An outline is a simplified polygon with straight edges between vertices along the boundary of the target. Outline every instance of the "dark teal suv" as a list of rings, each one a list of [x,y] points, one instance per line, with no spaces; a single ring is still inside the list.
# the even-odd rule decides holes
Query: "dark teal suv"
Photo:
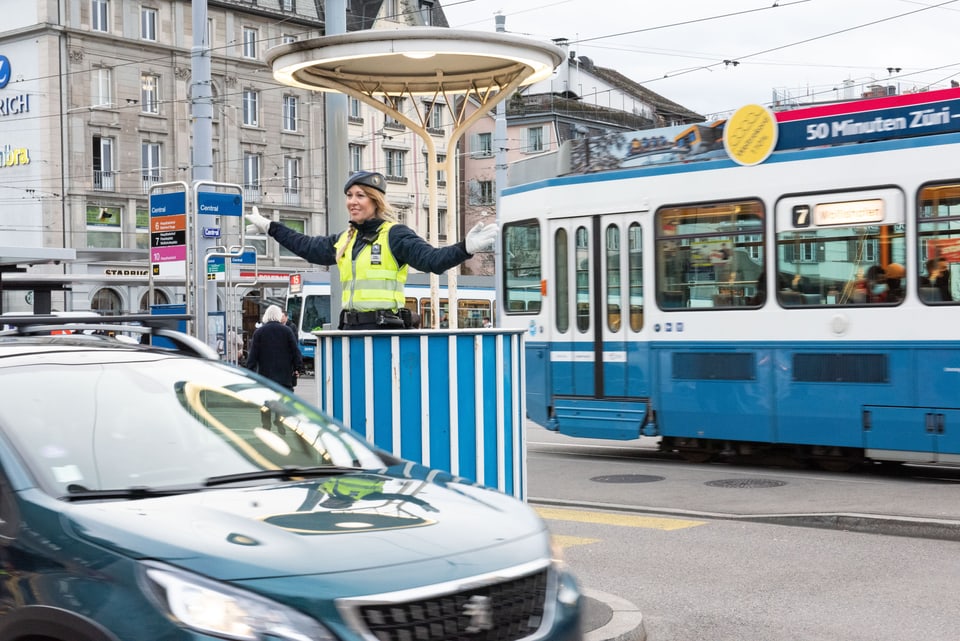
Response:
[[[245,370],[199,355],[123,341],[105,334],[27,335],[10,329],[0,343],[0,641],[158,641],[222,639],[292,641],[580,641],[580,594],[574,580],[553,554],[545,524],[522,502],[464,479],[394,458],[284,390]]]

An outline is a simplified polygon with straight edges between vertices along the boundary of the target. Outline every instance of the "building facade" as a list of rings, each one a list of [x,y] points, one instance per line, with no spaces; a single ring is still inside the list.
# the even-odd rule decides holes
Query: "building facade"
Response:
[[[149,311],[152,304],[183,304],[186,294],[183,284],[155,279],[151,300],[148,283],[150,237],[148,199],[154,184],[193,181],[192,4],[184,0],[43,0],[6,7],[0,50],[9,79],[0,86],[0,198],[6,206],[0,217],[0,247],[76,248],[76,261],[22,262],[2,279],[2,311],[30,311],[36,288],[52,290],[52,309],[90,311],[110,314]],[[296,0],[209,0],[205,30],[210,52],[213,116],[211,141],[213,163],[212,180],[241,186],[246,208],[256,204],[261,212],[307,234],[337,233],[328,229],[325,184],[324,94],[276,84],[263,55],[271,46],[324,35],[323,2]],[[390,180],[389,198],[406,222],[424,232],[427,178],[421,147],[402,126],[356,102],[349,113],[350,167],[382,171]],[[347,30],[429,24],[445,25],[440,8],[431,1],[354,1],[348,4]],[[240,288],[241,297],[265,300],[282,296],[290,273],[315,268],[262,236],[247,239],[257,250],[256,284]],[[431,133],[444,137],[444,110],[438,104]],[[343,207],[340,193],[330,195],[331,207]],[[218,304],[222,310],[229,292],[219,291]],[[230,221],[235,228],[223,230],[237,237],[240,221]],[[245,306],[254,320],[260,308]],[[439,175],[442,205],[444,177]]]

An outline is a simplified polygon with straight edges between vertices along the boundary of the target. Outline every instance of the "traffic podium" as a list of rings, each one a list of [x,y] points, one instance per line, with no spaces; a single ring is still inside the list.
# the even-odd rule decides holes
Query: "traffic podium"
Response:
[[[476,329],[371,331],[318,331],[315,364],[318,405],[382,449],[400,457],[442,470],[526,500],[526,457],[523,343],[524,330]]]

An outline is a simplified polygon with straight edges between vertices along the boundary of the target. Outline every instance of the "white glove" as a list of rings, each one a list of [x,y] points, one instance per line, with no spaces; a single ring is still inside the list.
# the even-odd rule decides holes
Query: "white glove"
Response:
[[[474,254],[482,252],[492,252],[499,231],[498,226],[494,223],[485,225],[481,222],[472,228],[467,234],[465,238],[465,245],[466,251],[470,254]]]
[[[246,232],[249,234],[267,234],[270,226],[271,220],[259,214],[258,206],[253,206],[251,213],[246,215],[245,217],[249,224],[247,225]]]

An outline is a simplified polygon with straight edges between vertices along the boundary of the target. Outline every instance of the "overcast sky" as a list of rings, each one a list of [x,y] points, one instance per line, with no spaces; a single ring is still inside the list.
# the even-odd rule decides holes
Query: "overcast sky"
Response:
[[[723,115],[747,103],[771,104],[775,90],[805,102],[843,97],[844,80],[856,82],[856,97],[867,83],[897,86],[902,93],[916,88],[945,88],[960,75],[960,0],[669,0],[655,3],[648,0],[446,0],[441,2],[451,28],[495,32],[495,14],[505,14],[507,32],[545,41],[566,37],[576,55],[590,57],[596,65],[613,69],[674,101],[705,116]]]

